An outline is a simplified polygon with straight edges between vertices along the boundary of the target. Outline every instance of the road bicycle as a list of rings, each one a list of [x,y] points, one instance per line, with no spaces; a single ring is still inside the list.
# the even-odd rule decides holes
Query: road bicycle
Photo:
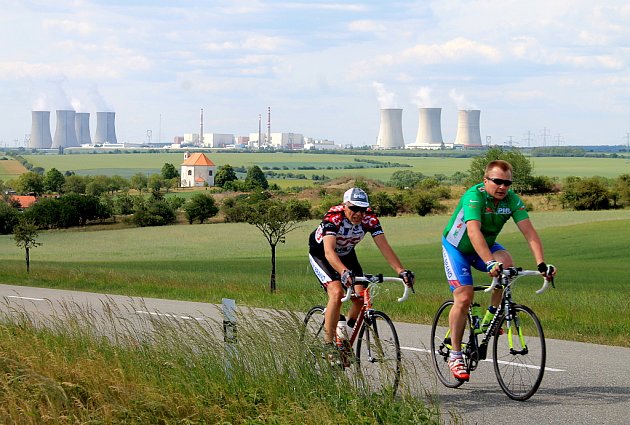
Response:
[[[345,295],[342,299],[342,303],[352,299],[363,299],[363,304],[356,322],[349,335],[340,341],[336,340],[340,350],[334,354],[339,356],[339,366],[344,369],[350,369],[352,373],[356,373],[363,382],[369,385],[370,389],[375,391],[388,390],[395,394],[399,383],[401,372],[401,351],[397,333],[394,324],[384,312],[373,309],[372,300],[377,294],[381,284],[385,282],[397,282],[404,285],[404,293],[397,301],[402,302],[406,300],[413,289],[405,285],[403,279],[396,277],[385,277],[381,274],[367,275],[355,278],[355,283],[366,282],[368,287],[361,293],[354,291],[354,286],[349,287]],[[312,354],[318,361],[322,361],[322,356],[325,345],[324,337],[325,333],[324,322],[325,306],[317,305],[309,310],[304,319],[304,339]]]
[[[462,338],[462,351],[466,370],[469,374],[476,369],[480,361],[485,361],[490,340],[494,336],[492,347],[492,361],[497,379],[504,393],[512,399],[522,401],[529,399],[537,390],[543,378],[546,359],[546,347],[542,326],[536,314],[529,307],[513,302],[512,288],[517,279],[523,276],[542,275],[539,271],[512,267],[504,269],[499,276],[495,277],[490,285],[475,286],[474,291],[492,292],[495,288],[503,291],[500,306],[488,324],[480,324],[481,318],[473,314],[473,306],[469,308],[466,324],[468,331],[468,339]],[[434,318],[431,330],[431,354],[434,367],[440,381],[447,387],[457,388],[465,382],[454,377],[448,365],[448,361],[451,349],[451,342],[448,316],[454,304],[453,300],[447,300],[440,306]],[[544,279],[543,286],[535,293],[540,294],[555,284],[552,276]]]

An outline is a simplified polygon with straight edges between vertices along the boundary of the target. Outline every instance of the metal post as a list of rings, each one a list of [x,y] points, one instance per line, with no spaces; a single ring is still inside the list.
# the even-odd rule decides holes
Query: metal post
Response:
[[[237,330],[236,307],[235,300],[223,298],[222,300],[223,320],[223,327],[224,339],[226,350],[226,371],[229,376],[231,373],[231,359],[236,356]]]

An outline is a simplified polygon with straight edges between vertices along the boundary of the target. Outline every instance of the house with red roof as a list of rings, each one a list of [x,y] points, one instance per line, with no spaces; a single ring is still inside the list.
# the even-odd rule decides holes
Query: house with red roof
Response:
[[[197,187],[214,186],[214,180],[216,173],[216,165],[203,153],[192,153],[186,152],[184,155],[184,161],[181,165],[181,187]]]
[[[37,202],[37,198],[35,196],[27,195],[11,195],[9,199],[11,200],[9,201],[15,201],[19,202],[21,210],[25,209],[31,206],[36,202]]]

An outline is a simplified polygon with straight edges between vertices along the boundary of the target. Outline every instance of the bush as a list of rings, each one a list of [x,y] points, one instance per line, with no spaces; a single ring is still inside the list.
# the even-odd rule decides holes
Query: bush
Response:
[[[214,216],[218,213],[219,209],[216,205],[214,198],[210,195],[202,193],[196,193],[189,199],[184,208],[186,217],[191,225],[197,219],[201,224],[207,219]]]

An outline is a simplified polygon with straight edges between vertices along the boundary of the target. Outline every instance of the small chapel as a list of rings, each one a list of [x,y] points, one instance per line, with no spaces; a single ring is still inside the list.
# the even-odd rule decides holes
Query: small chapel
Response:
[[[181,187],[199,187],[214,186],[214,180],[216,173],[216,165],[203,153],[196,153],[184,152],[184,161],[181,165]]]

